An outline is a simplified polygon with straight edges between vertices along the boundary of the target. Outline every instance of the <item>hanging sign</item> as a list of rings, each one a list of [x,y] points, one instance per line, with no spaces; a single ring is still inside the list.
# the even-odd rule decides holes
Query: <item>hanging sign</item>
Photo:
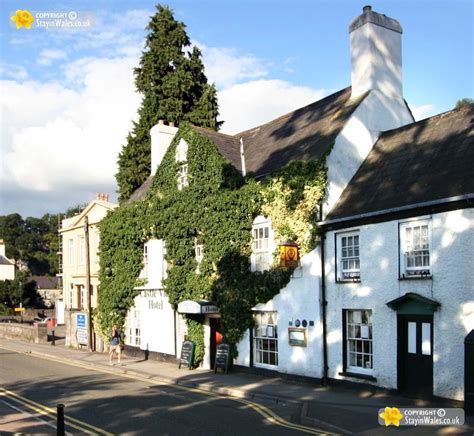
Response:
[[[299,248],[297,244],[291,241],[286,241],[284,244],[280,244],[279,248],[280,260],[280,267],[285,269],[286,268],[296,268],[299,264]]]

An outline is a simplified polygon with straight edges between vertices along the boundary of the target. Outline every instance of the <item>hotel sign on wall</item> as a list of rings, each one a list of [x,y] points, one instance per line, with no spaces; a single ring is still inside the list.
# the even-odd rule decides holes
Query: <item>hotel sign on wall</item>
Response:
[[[206,301],[199,301],[187,300],[178,304],[178,313],[201,314],[206,314],[219,313],[219,308],[211,303]]]

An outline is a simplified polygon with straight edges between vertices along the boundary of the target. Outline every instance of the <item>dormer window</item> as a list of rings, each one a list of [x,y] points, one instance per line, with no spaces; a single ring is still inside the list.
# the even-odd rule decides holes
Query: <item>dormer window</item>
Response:
[[[188,166],[187,164],[183,164],[179,166],[178,175],[178,190],[182,190],[186,187],[188,186]]]
[[[178,171],[178,180],[177,182],[178,190],[182,190],[189,185],[188,178],[188,169],[187,158],[188,144],[182,137],[178,144],[176,151],[176,162],[180,163]]]
[[[201,264],[204,257],[204,246],[202,243],[198,243],[196,240],[195,247],[195,259],[197,263],[197,268],[196,272],[199,273],[199,269],[200,265]]]

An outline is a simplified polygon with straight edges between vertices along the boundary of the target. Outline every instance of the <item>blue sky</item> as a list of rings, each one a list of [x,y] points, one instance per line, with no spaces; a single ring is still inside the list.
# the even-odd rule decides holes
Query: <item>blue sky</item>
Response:
[[[134,93],[132,68],[137,65],[145,34],[144,28],[156,3],[152,1],[19,1],[3,0],[0,6],[0,78],[2,135],[1,139],[0,214],[18,212],[25,216],[61,211],[72,205],[91,200],[97,190],[112,193],[116,190],[114,178],[116,159],[141,98]],[[350,85],[349,24],[367,2],[351,1],[183,1],[168,2],[178,20],[185,22],[189,36],[203,51],[203,57],[209,79],[217,84],[225,131],[233,133],[261,123]],[[370,1],[374,10],[399,20],[403,28],[403,61],[404,95],[417,117],[421,118],[451,109],[459,98],[474,97],[474,25],[473,2],[469,0],[435,1],[398,1]],[[95,17],[95,25],[85,30],[54,29],[16,29],[9,18],[17,9],[28,9],[32,11],[73,11]]]

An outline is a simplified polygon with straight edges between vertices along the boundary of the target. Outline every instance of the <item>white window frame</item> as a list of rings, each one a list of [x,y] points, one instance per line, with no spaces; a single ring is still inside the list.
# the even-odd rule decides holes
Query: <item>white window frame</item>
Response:
[[[188,171],[188,163],[184,163],[179,166],[178,173],[178,184],[177,186],[179,191],[181,191],[188,186],[189,186]]]
[[[148,243],[144,243],[143,248],[143,267],[140,273],[140,278],[143,279],[148,279],[149,275],[149,248]]]
[[[73,265],[74,261],[74,240],[75,239],[72,238],[68,239],[67,254],[68,252],[68,265],[71,266]]]
[[[78,265],[84,265],[85,261],[85,238],[82,234],[81,236],[78,236]]]
[[[252,245],[251,266],[251,270],[262,272],[270,269],[273,265],[273,253],[275,250],[274,236],[272,228],[271,220],[263,216],[259,216],[254,221],[252,228]]]
[[[188,168],[187,159],[188,145],[186,141],[182,138],[181,138],[176,149],[176,154],[175,159],[180,165],[178,170],[177,185],[178,190],[181,191],[186,187],[189,186]]]
[[[125,344],[135,347],[140,347],[141,343],[140,315],[140,311],[133,306],[129,311],[127,315],[126,323],[126,327]]]
[[[198,243],[197,239],[195,242],[195,259],[197,263],[197,268],[196,272],[199,273],[199,268],[201,264],[204,257],[204,244],[202,243]]]
[[[374,363],[373,358],[374,354],[373,349],[373,311],[370,309],[346,309],[344,330],[346,339],[344,345],[346,348],[346,371],[363,374],[372,375]],[[356,363],[359,355],[362,357],[362,363],[364,366],[353,365],[352,355],[353,355]],[[368,320],[364,324],[364,311],[368,316]],[[360,315],[360,322],[355,319],[357,311]],[[372,367],[368,368],[365,365],[369,360]],[[365,360],[365,356],[369,356],[368,360]],[[353,348],[350,344],[354,344]]]
[[[336,281],[347,281],[351,282],[353,281],[360,282],[360,235],[359,229],[345,232],[336,233]],[[344,262],[353,262],[359,265],[359,266],[350,267],[348,268],[344,266]],[[349,241],[353,242],[351,246],[346,245]],[[357,237],[357,243],[354,242]]]
[[[413,220],[399,223],[399,235],[400,257],[399,261],[401,278],[410,278],[431,277],[432,273],[432,223],[431,219],[423,219],[419,220]],[[413,247],[414,230],[419,228],[421,233],[423,228],[426,228],[426,237],[420,235],[420,239],[423,237],[426,243],[424,247]],[[410,259],[415,260],[417,256],[421,261],[422,265],[408,265]],[[407,230],[411,228],[411,234],[408,238]]]
[[[261,368],[274,369],[278,368],[279,361],[278,340],[278,312],[274,311],[254,311],[254,317],[255,323],[253,331],[253,353],[254,365]],[[272,360],[276,363],[269,363]]]
[[[75,288],[73,283],[70,283],[69,292],[69,308],[74,308],[74,292]]]

